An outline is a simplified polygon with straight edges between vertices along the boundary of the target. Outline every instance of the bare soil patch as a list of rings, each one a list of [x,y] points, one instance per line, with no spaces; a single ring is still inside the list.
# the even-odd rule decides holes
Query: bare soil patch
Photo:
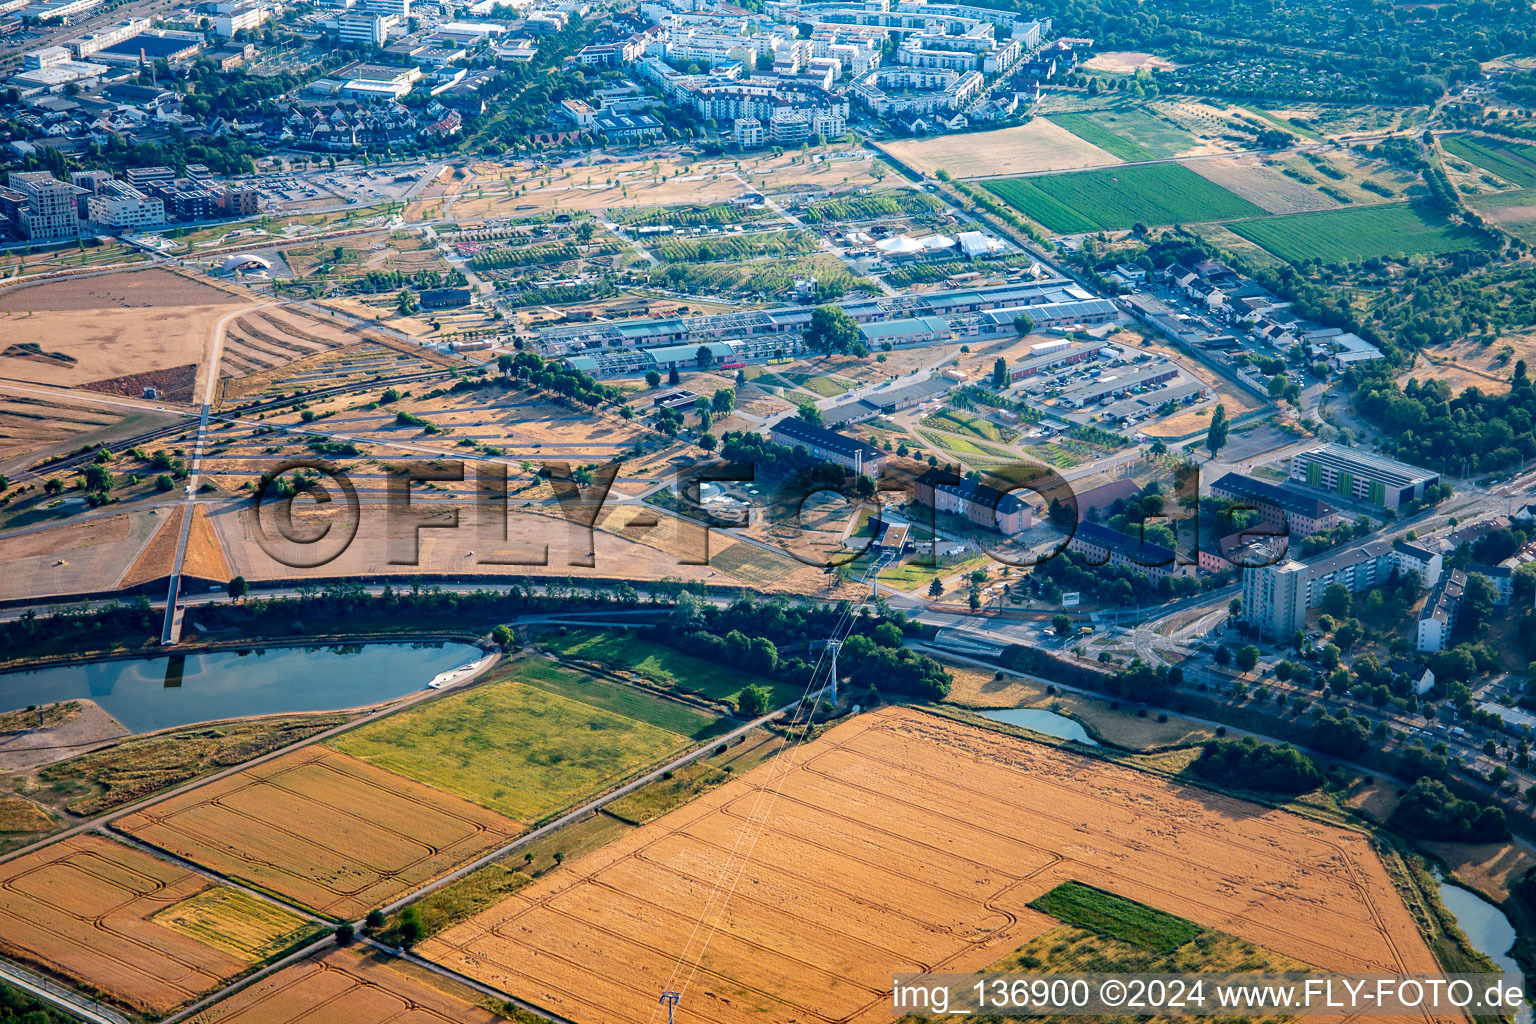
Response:
[[[0,538],[0,561],[8,570],[0,576],[0,599],[88,593],[111,589],[136,558],[151,533],[164,520],[152,512],[137,512],[60,525],[46,530]]]
[[[30,728],[8,723],[5,731],[0,731],[0,770],[9,771],[25,770],[64,759],[129,734],[128,730],[92,700],[82,699],[53,707],[70,709],[59,717],[47,716],[43,728]],[[33,715],[29,713],[27,717],[29,726]]]
[[[71,311],[122,308],[143,308],[240,304],[250,301],[248,295],[160,268],[155,268],[27,284],[0,291],[0,311]]]
[[[928,139],[891,141],[877,144],[885,151],[909,167],[926,174],[942,169],[959,178],[987,177],[1119,164],[1123,161],[1044,118],[1037,118],[1025,125],[993,131]]]
[[[1081,64],[1083,70],[1117,74],[1132,74],[1144,67],[1154,70],[1170,70],[1179,66],[1165,58],[1145,52],[1135,51],[1109,51],[1096,54]]]
[[[575,1019],[644,1023],[654,993],[668,982],[699,918],[719,924],[691,984],[692,999],[720,1024],[763,1020],[840,1021],[885,1019],[892,971],[975,971],[1054,925],[1027,904],[1064,880],[1083,881],[1327,970],[1394,973],[1436,970],[1435,962],[1366,836],[1060,750],[904,709],[886,709],[840,725],[798,752],[788,753],[521,890],[486,912],[421,944],[422,955]],[[741,872],[728,906],[712,895],[715,883]],[[733,854],[742,835],[757,836],[748,859]]]

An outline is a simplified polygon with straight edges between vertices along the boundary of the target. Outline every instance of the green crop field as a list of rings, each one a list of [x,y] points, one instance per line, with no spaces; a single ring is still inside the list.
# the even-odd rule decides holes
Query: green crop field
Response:
[[[1138,222],[1153,226],[1223,220],[1262,215],[1263,210],[1176,163],[1135,166],[985,182],[986,188],[1054,232],[1067,233],[1128,229]]]
[[[1062,113],[1049,116],[1049,120],[1087,142],[1127,161],[1138,161],[1156,159],[1156,153],[1118,134],[1101,124],[1087,113]]]
[[[1194,139],[1188,132],[1160,120],[1143,109],[1133,108],[1100,110],[1084,113],[1067,113],[1050,115],[1050,120],[1081,138],[1127,161],[1140,161],[1178,156],[1193,147]]]
[[[634,717],[660,718],[691,730],[692,723],[666,717],[671,712],[647,708],[619,693],[599,697],[588,687],[619,684],[598,684],[573,671],[515,660],[502,679],[472,687],[349,732],[330,742],[339,751],[530,824],[598,793],[632,773],[690,745],[689,735]],[[639,693],[658,705],[666,702]]]
[[[1233,232],[1258,244],[1280,258],[1296,263],[1316,259],[1328,264],[1399,254],[1440,254],[1482,247],[1482,240],[1468,229],[1451,225],[1432,212],[1411,204],[1385,204],[1303,213],[1243,221],[1229,225]]]
[[[1465,159],[1522,188],[1536,187],[1536,147],[1504,142],[1490,138],[1458,135],[1441,137],[1441,146],[1446,152]]]
[[[772,697],[770,706],[781,707],[803,695],[805,680],[787,681],[770,679],[696,658],[667,646],[616,631],[612,633],[573,629],[568,634],[544,639],[544,646],[566,656],[580,658],[637,673],[654,684],[698,693],[713,699],[734,699],[743,687],[756,683],[769,687]]]
[[[1050,915],[1067,924],[1089,929],[1103,935],[1160,953],[1170,952],[1194,938],[1201,931],[1197,925],[1182,918],[1078,882],[1066,882],[1045,893],[1029,904],[1031,908]]]

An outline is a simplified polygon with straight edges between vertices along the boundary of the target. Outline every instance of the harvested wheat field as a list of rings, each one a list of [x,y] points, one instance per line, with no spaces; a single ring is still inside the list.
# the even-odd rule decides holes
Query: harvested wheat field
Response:
[[[262,902],[264,927],[244,927],[242,933],[251,946],[212,944],[161,923],[161,915],[175,916],[192,901],[206,902],[208,893],[218,891],[205,877],[98,835],[76,836],[0,865],[0,952],[100,992],[114,1002],[132,1010],[159,1015],[194,998],[249,968],[274,940],[289,939],[309,931],[301,919]]]
[[[303,1024],[495,1024],[506,1020],[479,1007],[477,994],[436,975],[389,960],[380,954],[341,948],[285,969],[192,1016],[190,1024],[295,1024],[302,1019]]]
[[[228,325],[220,365],[221,377],[239,377],[271,370],[342,346],[356,343],[356,335],[347,333],[343,328],[319,321],[290,310],[278,311],[260,308],[239,316]]]
[[[1080,880],[1328,970],[1390,973],[1431,972],[1437,965],[1365,836],[1060,750],[906,709],[887,709],[855,719],[519,891],[496,906],[422,944],[423,956],[581,1022],[646,1021],[657,990],[686,984],[683,1019],[714,1022],[886,1020],[892,972],[980,970],[1057,923],[1026,904],[1065,880]],[[722,909],[712,887],[740,871],[740,878],[696,973],[672,974],[701,915],[709,928]]]
[[[460,863],[499,846],[523,829],[519,823],[338,753],[307,747],[121,819],[116,826],[126,833],[229,876],[246,880],[335,917],[353,920],[375,906],[389,902]]]
[[[905,140],[877,143],[879,147],[912,169],[928,175],[942,169],[957,178],[987,177],[1112,165],[1122,163],[1120,159],[1044,118],[1037,118],[1025,125],[991,131],[927,139]]]

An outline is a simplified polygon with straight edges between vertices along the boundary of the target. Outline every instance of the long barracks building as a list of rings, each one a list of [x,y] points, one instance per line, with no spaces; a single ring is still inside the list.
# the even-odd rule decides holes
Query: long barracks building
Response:
[[[762,310],[745,310],[713,315],[572,324],[546,328],[538,332],[534,346],[546,357],[591,355],[597,352],[702,343],[732,339],[785,338],[789,352],[809,323],[815,307],[798,305]],[[923,318],[955,318],[994,310],[1079,302],[1082,290],[1061,277],[1046,280],[990,287],[844,301],[838,304],[860,325]]]

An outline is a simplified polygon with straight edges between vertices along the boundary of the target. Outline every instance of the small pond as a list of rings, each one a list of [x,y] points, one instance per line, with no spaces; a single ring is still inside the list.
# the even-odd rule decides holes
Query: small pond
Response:
[[[1099,745],[1078,721],[1057,713],[1041,709],[1027,708],[1014,708],[983,712],[983,717],[1008,724],[1027,728],[1037,732],[1094,746]]]

